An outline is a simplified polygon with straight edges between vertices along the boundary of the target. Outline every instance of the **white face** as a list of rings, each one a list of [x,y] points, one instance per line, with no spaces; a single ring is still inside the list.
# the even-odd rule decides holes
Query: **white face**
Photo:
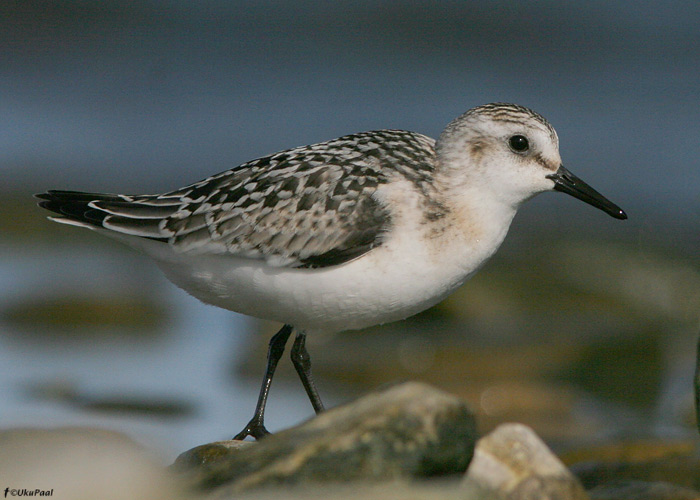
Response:
[[[489,190],[503,200],[516,206],[537,193],[553,189],[556,183],[546,176],[554,174],[561,165],[557,136],[553,129],[535,118],[522,113],[512,116],[503,117],[475,112],[461,117],[451,124],[442,135],[438,144],[439,154],[444,166],[448,165],[452,167],[451,177],[460,177],[471,186],[477,186],[481,190]]]
[[[480,165],[483,174],[489,183],[505,194],[511,194],[515,203],[521,202],[540,192],[553,189],[554,181],[547,177],[557,172],[562,163],[558,147],[558,140],[556,134],[548,130],[532,118],[521,123],[505,122],[487,118],[483,123],[484,139],[489,152],[485,154],[476,153],[481,158],[475,158],[476,144],[480,139],[471,139],[470,144],[472,161]]]

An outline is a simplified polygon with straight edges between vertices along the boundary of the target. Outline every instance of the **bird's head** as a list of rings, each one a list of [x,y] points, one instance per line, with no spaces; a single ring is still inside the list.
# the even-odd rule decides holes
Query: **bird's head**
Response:
[[[514,207],[540,192],[555,190],[567,193],[619,219],[626,219],[626,213],[562,166],[558,138],[555,130],[542,116],[529,109],[514,104],[492,103],[471,109],[450,123],[437,141],[438,172],[459,190],[461,184],[470,186]]]

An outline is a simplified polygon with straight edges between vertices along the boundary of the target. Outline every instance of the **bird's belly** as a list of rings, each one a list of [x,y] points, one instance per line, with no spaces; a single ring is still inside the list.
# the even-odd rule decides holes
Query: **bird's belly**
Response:
[[[270,267],[263,262],[222,256],[203,256],[193,260],[160,263],[167,276],[176,284],[204,302],[251,316],[287,323],[312,331],[337,331],[360,328],[405,318],[421,311],[439,302],[463,283],[471,273],[464,267],[428,258],[420,252],[398,252],[386,247],[380,247],[357,259],[339,266],[317,269],[294,269]]]

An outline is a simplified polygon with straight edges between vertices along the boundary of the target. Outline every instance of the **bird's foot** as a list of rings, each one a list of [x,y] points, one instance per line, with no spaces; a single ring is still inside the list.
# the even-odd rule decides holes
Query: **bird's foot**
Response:
[[[233,440],[244,440],[248,436],[252,436],[255,440],[259,440],[264,437],[270,434],[270,433],[265,427],[262,419],[257,417],[253,417],[249,423],[245,427],[245,428],[234,437]]]

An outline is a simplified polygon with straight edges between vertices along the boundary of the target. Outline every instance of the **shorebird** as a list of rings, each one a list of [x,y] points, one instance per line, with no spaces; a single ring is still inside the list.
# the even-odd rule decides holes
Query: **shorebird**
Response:
[[[290,356],[316,413],[325,409],[311,375],[310,357],[305,346],[306,332],[332,332],[361,328],[406,318],[440,302],[473,275],[500,246],[521,203],[541,192],[554,190],[567,193],[621,220],[627,214],[561,165],[557,133],[545,118],[530,109],[514,104],[494,103],[472,108],[448,124],[437,141],[422,134],[400,130],[382,130],[359,133],[316,144],[289,149],[251,161],[175,191],[152,195],[124,195],[52,190],[38,195],[40,206],[60,215],[51,217],[53,221],[91,229],[121,241],[153,258],[171,281],[205,303],[285,324],[270,340],[266,370],[253,418],[234,439],[265,437],[264,412],[274,372],[290,335],[296,333]]]

